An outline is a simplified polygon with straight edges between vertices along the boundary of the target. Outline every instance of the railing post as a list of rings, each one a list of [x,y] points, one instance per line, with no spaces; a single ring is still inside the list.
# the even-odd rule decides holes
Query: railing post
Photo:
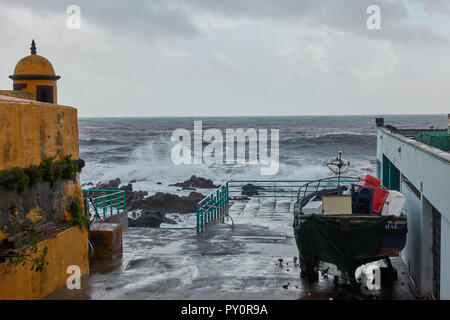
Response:
[[[202,222],[203,220],[202,224],[203,230],[206,228],[207,220],[207,213],[206,211],[208,207],[207,208],[208,204],[208,201],[205,201],[205,204],[203,204],[202,209]]]
[[[213,199],[212,216],[212,220],[215,221],[216,219],[216,208],[215,208],[217,205],[217,195],[215,191],[214,194]]]
[[[213,194],[210,198],[208,210],[208,223],[210,223],[212,219],[212,208],[213,210],[212,206],[214,201],[213,200],[214,196]]]
[[[228,204],[229,200],[229,183],[227,180],[226,187],[226,201]]]
[[[214,221],[215,207],[214,209],[216,201],[215,200],[215,194],[214,192],[211,198],[210,209],[209,207],[210,211],[210,220],[209,220],[210,222]]]
[[[202,214],[201,209],[202,211],[202,204],[198,204],[199,220],[199,227],[201,232],[203,229]]]
[[[196,215],[197,219],[196,223],[197,221],[196,225],[197,233],[201,232],[200,231],[200,215],[199,208],[200,204],[197,204],[196,207]]]
[[[111,194],[110,199],[110,211],[112,217],[113,215],[113,197]]]
[[[220,209],[221,220],[222,224],[224,221],[224,203],[225,191],[223,187],[221,189],[221,211]]]
[[[274,190],[275,202],[276,200],[276,182],[274,182]]]
[[[217,189],[216,194],[216,202],[215,206],[216,206],[215,210],[215,214],[216,218],[214,219],[218,220],[220,216],[220,211],[219,213],[220,207],[220,189]]]
[[[106,216],[106,208],[105,199],[104,197],[102,201],[103,213],[103,217],[105,220]]]

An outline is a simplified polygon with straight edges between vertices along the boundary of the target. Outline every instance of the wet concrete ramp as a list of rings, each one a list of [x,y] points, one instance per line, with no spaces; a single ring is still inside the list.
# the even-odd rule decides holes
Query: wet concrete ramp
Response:
[[[62,288],[47,298],[52,299],[224,299],[328,299],[336,294],[336,289],[331,278],[320,277],[318,281],[312,282],[300,278],[299,266],[294,263],[294,257],[298,255],[292,228],[292,205],[290,201],[271,200],[267,201],[250,200],[248,201],[234,201],[229,210],[231,217],[225,224],[209,224],[205,232],[197,234],[194,228],[187,229],[130,228],[123,233],[123,257],[115,262],[97,263],[92,266],[90,275],[82,278],[82,290],[69,290]],[[393,265],[399,269],[400,281],[387,293],[377,293],[380,297],[396,299],[413,299],[410,283],[400,259],[395,259]],[[281,266],[278,259],[283,259]]]

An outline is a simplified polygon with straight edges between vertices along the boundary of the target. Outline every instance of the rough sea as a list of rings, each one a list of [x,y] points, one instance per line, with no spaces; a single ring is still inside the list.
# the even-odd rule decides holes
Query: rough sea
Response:
[[[193,175],[211,179],[218,185],[229,179],[243,180],[248,179],[262,179],[266,180],[279,179],[316,179],[332,175],[326,165],[327,160],[342,151],[345,159],[352,163],[348,174],[358,176],[363,173],[376,173],[376,131],[375,118],[381,116],[292,116],[290,117],[216,117],[194,118],[83,118],[79,119],[80,145],[80,157],[85,160],[86,166],[81,175],[82,184],[105,182],[119,177],[124,185],[132,181],[134,190],[148,191],[151,195],[157,191],[176,193],[178,188],[168,185],[189,179]],[[271,129],[279,129],[279,169],[277,174],[272,176],[262,176],[260,171],[261,165],[248,164],[244,165],[214,164],[209,166],[205,164],[190,164],[174,165],[171,156],[172,148],[178,143],[170,141],[174,129],[186,129],[193,133],[194,121],[202,121],[204,130],[215,128],[221,130],[243,128],[267,129],[269,134]],[[443,115],[397,115],[384,117],[385,123],[402,128],[446,128],[447,117]],[[208,145],[204,142],[203,148]]]

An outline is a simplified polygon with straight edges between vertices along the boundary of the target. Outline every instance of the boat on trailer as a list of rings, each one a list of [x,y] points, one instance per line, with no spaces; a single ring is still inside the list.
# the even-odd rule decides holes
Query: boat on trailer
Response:
[[[392,266],[390,257],[398,256],[406,244],[407,234],[407,217],[403,214],[404,196],[397,191],[383,188],[379,179],[367,174],[360,177],[341,176],[347,171],[350,163],[344,160],[341,151],[338,157],[332,159],[328,162],[328,166],[337,176],[338,186],[330,182],[336,181],[336,177],[329,177],[306,183],[298,189],[297,200],[294,206],[294,221],[293,226],[300,259],[300,265],[303,277],[317,278],[320,263],[330,263],[336,265],[343,277],[349,280],[354,285],[358,284],[355,277],[356,269],[361,265],[379,260],[384,260],[392,277],[396,280],[396,271]]]

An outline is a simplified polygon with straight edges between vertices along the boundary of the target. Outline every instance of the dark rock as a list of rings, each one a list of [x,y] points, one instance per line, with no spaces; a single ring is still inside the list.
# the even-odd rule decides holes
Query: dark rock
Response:
[[[143,212],[142,212],[140,217],[136,219],[134,219],[128,218],[129,227],[148,227],[159,228],[161,224],[162,223],[166,223],[175,224],[176,222],[171,219],[165,217],[165,214],[161,212],[157,211],[151,211],[147,210]]]
[[[170,186],[174,186],[181,187],[186,190],[193,190],[188,188],[192,188],[206,188],[204,189],[218,188],[219,186],[214,185],[213,181],[209,179],[207,179],[193,175],[190,179],[183,182],[180,182],[175,184],[171,184]]]
[[[111,180],[107,183],[98,183],[94,189],[101,190],[116,190],[118,189],[121,182],[122,181],[118,178]]]
[[[192,192],[187,196],[180,196],[173,194],[159,192],[152,196],[148,197],[148,192],[144,191],[133,191],[133,187],[131,183],[130,184],[119,187],[121,180],[118,178],[105,183],[100,183],[90,190],[122,190],[126,192],[126,198],[127,210],[131,211],[133,210],[137,210],[157,212],[182,213],[192,213],[196,212],[196,205],[206,196],[197,192]]]
[[[127,205],[134,201],[141,201],[145,198],[144,197],[148,195],[148,192],[144,191],[133,191],[133,188],[131,183],[128,184],[119,188],[118,186],[119,186],[121,182],[119,178],[114,179],[106,183],[98,183],[95,187],[90,189],[91,190],[121,190],[126,191],[126,199]]]
[[[131,183],[125,186],[120,187],[119,190],[124,190],[128,192],[132,192],[133,190],[132,184]]]
[[[259,195],[258,190],[264,190],[263,188],[252,184],[247,184],[243,186],[242,187],[242,195],[252,196],[255,195]]]
[[[177,195],[166,193],[159,192],[154,195],[143,199],[138,199],[130,201],[128,206],[129,210],[137,210],[135,209],[147,210],[160,211],[174,213],[191,213],[196,212],[196,206],[198,202],[202,200],[205,196],[203,194],[195,192],[191,192],[188,196],[183,196],[181,197]]]

